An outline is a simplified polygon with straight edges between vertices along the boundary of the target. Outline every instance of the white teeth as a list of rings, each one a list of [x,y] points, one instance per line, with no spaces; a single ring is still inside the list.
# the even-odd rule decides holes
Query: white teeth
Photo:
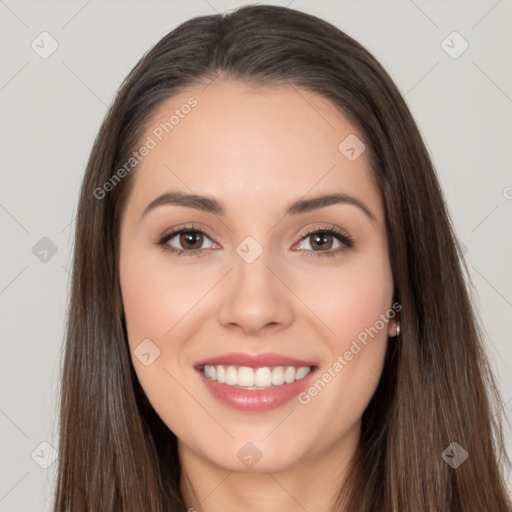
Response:
[[[226,373],[226,384],[236,386],[238,383],[238,377],[237,370],[232,366],[227,368]]]
[[[291,366],[287,367],[279,366],[271,368],[267,367],[256,368],[215,365],[205,365],[203,371],[205,376],[220,383],[224,383],[231,386],[244,387],[250,389],[262,389],[294,382],[302,379],[310,373],[311,367],[300,367],[296,368]]]
[[[226,373],[225,369],[221,366],[218,366],[217,369],[217,382],[221,383],[225,383],[226,381]]]
[[[272,372],[272,384],[275,385],[280,385],[284,384],[285,380],[285,373],[282,366],[278,366],[280,367],[275,367]]]
[[[257,368],[255,374],[255,386],[262,387],[266,387],[271,386],[272,382],[272,374],[269,367],[265,367],[261,368]]]
[[[296,370],[295,378],[296,380],[300,380],[306,376],[309,373],[310,369],[309,367],[301,367]]]
[[[255,379],[254,370],[248,367],[240,367],[238,371],[237,382],[239,386],[247,387],[254,386]]]

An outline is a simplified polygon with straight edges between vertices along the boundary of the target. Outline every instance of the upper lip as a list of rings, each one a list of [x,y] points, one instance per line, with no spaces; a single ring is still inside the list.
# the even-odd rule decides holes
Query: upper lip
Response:
[[[255,368],[261,367],[278,366],[309,367],[316,365],[311,361],[302,360],[274,353],[251,354],[239,353],[229,353],[206,359],[195,363],[194,367],[202,367],[205,365],[212,365],[210,366],[222,365],[241,366]]]

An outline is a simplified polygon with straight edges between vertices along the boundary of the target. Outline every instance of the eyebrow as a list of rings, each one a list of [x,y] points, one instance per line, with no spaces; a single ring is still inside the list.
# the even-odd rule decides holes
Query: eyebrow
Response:
[[[226,210],[222,204],[217,200],[213,198],[205,196],[193,194],[187,194],[177,191],[170,191],[159,196],[147,205],[141,217],[145,216],[152,210],[160,206],[167,205],[172,205],[192,208],[221,216],[225,216]],[[346,194],[336,193],[305,199],[301,199],[291,203],[286,208],[285,215],[291,214],[296,215],[309,212],[318,209],[336,204],[346,204],[354,206],[361,210],[373,222],[377,222],[377,219],[367,206],[360,200],[355,197]]]

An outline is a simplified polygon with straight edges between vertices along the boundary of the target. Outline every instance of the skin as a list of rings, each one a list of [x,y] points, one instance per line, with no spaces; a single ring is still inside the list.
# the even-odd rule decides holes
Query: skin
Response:
[[[388,338],[396,334],[396,320],[391,320],[306,406],[293,399],[277,409],[263,412],[238,412],[212,398],[194,367],[199,360],[232,352],[259,353],[272,352],[316,362],[320,375],[345,353],[359,333],[374,324],[392,305],[393,289],[382,200],[370,172],[366,152],[351,162],[337,149],[341,141],[357,130],[323,97],[304,90],[279,87],[256,88],[248,84],[218,79],[207,87],[195,86],[166,101],[156,113],[146,135],[194,96],[199,104],[139,163],[122,216],[120,246],[120,280],[133,364],[142,386],[157,413],[178,438],[180,461],[198,498],[183,487],[188,506],[208,512],[232,510],[261,511],[329,510],[359,439],[361,417],[379,382]],[[202,256],[175,255],[154,244],[164,232],[194,223],[207,233],[202,243]],[[175,204],[160,206],[141,216],[147,205],[160,194],[171,190],[207,195],[224,203],[225,217]],[[374,214],[375,222],[356,206],[340,203],[302,214],[282,216],[289,202],[322,194],[342,192],[358,198]],[[353,237],[356,245],[331,257],[321,255],[342,245],[336,238],[328,238],[324,249],[315,245],[315,236],[303,237],[308,229],[334,226]],[[247,263],[235,250],[248,235],[254,238],[264,251],[253,263]],[[160,356],[146,367],[132,352],[146,338],[160,349]],[[247,442],[255,444],[263,456],[252,468],[247,468],[236,455]],[[177,235],[167,244],[186,251],[191,245]]]

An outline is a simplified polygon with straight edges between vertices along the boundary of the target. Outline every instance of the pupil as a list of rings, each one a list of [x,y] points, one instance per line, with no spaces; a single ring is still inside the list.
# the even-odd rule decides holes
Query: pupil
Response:
[[[325,233],[320,233],[312,236],[314,236],[314,242],[312,245],[314,248],[314,245],[319,245],[320,248],[325,248],[326,244],[321,241],[323,239],[325,243],[325,241],[326,237],[330,237],[330,235]],[[328,247],[326,248],[330,248],[330,245],[333,245],[327,243]]]
[[[188,245],[193,245],[192,249],[199,248],[201,247],[201,241],[200,237],[203,236],[199,233],[187,232],[182,234],[181,238],[181,242],[184,247]],[[198,241],[199,238],[199,243]]]

